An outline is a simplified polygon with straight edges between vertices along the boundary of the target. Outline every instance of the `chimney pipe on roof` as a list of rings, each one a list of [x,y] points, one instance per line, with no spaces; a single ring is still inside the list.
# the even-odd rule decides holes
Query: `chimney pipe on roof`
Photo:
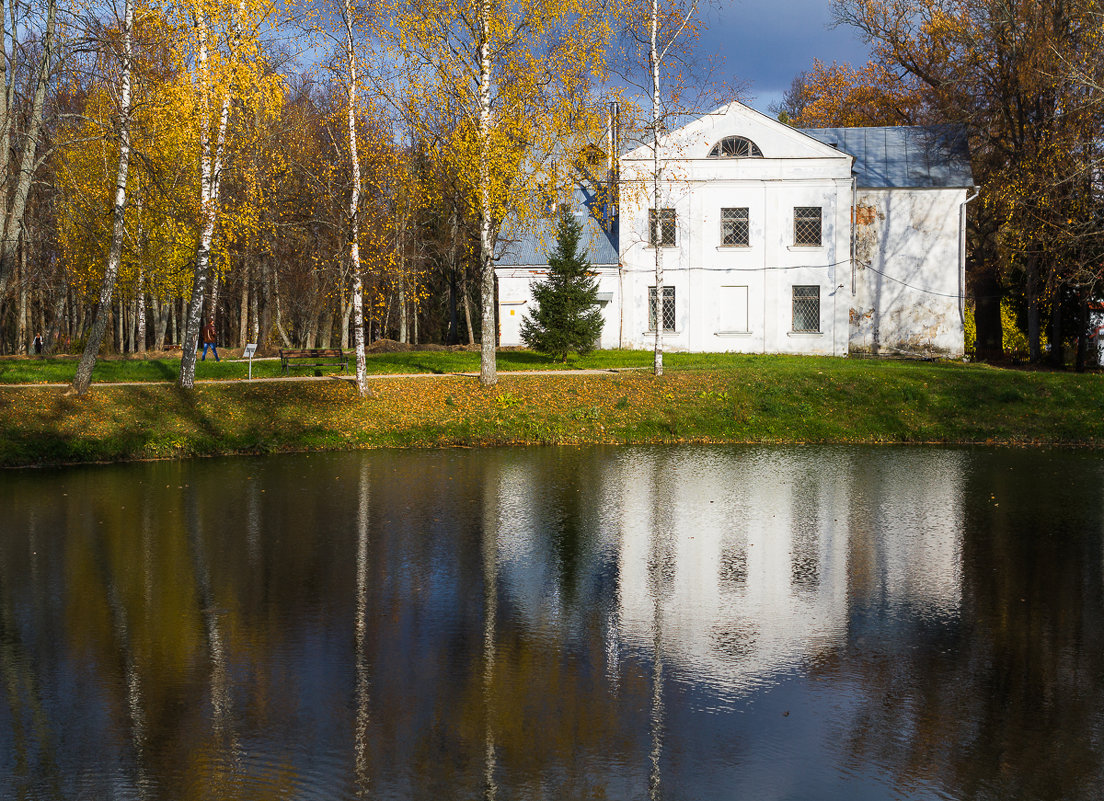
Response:
[[[606,184],[604,192],[605,215],[606,229],[612,232],[615,221],[617,210],[618,184],[619,116],[619,105],[617,101],[610,101],[607,122],[607,165]]]

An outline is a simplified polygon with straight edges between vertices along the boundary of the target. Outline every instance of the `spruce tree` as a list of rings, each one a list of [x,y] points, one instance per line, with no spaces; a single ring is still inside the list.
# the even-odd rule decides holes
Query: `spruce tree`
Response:
[[[548,255],[549,273],[547,279],[533,283],[531,288],[535,306],[522,321],[521,336],[527,346],[565,361],[569,352],[575,351],[584,356],[596,347],[604,322],[598,305],[598,285],[585,251],[579,251],[582,228],[571,213],[565,208],[558,218],[555,248]]]

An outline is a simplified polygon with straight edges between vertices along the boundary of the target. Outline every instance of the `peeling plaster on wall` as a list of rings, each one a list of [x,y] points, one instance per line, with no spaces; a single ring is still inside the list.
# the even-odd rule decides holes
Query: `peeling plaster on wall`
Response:
[[[856,229],[856,292],[851,301],[849,351],[853,353],[962,356],[963,350],[963,330],[957,311],[957,243],[947,233],[954,230],[964,190],[862,190],[857,198]]]

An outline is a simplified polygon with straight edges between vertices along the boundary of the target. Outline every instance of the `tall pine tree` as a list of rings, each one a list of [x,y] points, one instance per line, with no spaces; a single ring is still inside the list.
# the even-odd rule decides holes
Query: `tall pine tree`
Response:
[[[527,346],[565,361],[569,352],[575,351],[584,356],[596,347],[604,323],[598,305],[598,286],[585,250],[579,251],[582,228],[567,208],[562,208],[557,223],[555,249],[548,254],[549,272],[546,280],[534,283],[531,288],[536,305],[522,322],[521,337]]]

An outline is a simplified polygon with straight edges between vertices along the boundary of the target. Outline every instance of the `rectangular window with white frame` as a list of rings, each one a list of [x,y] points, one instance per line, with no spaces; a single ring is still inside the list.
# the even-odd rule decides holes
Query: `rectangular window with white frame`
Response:
[[[792,289],[792,330],[796,333],[820,333],[820,287],[816,285],[794,285]]]
[[[801,247],[820,247],[822,243],[822,207],[794,207],[794,245]]]
[[[721,246],[726,247],[749,247],[749,209],[745,206],[735,208],[721,208]]]
[[[674,208],[664,208],[656,209],[649,209],[649,244],[653,247],[672,247],[676,245],[676,213]]]
[[[749,332],[748,323],[748,286],[720,286],[718,300],[718,333],[745,333]]]
[[[663,301],[661,310],[657,308],[657,290],[656,286],[650,286],[648,296],[649,330],[654,332],[657,328],[657,315],[661,315],[663,331],[671,332],[675,331],[676,318],[675,297],[675,288],[671,286],[663,286]]]

